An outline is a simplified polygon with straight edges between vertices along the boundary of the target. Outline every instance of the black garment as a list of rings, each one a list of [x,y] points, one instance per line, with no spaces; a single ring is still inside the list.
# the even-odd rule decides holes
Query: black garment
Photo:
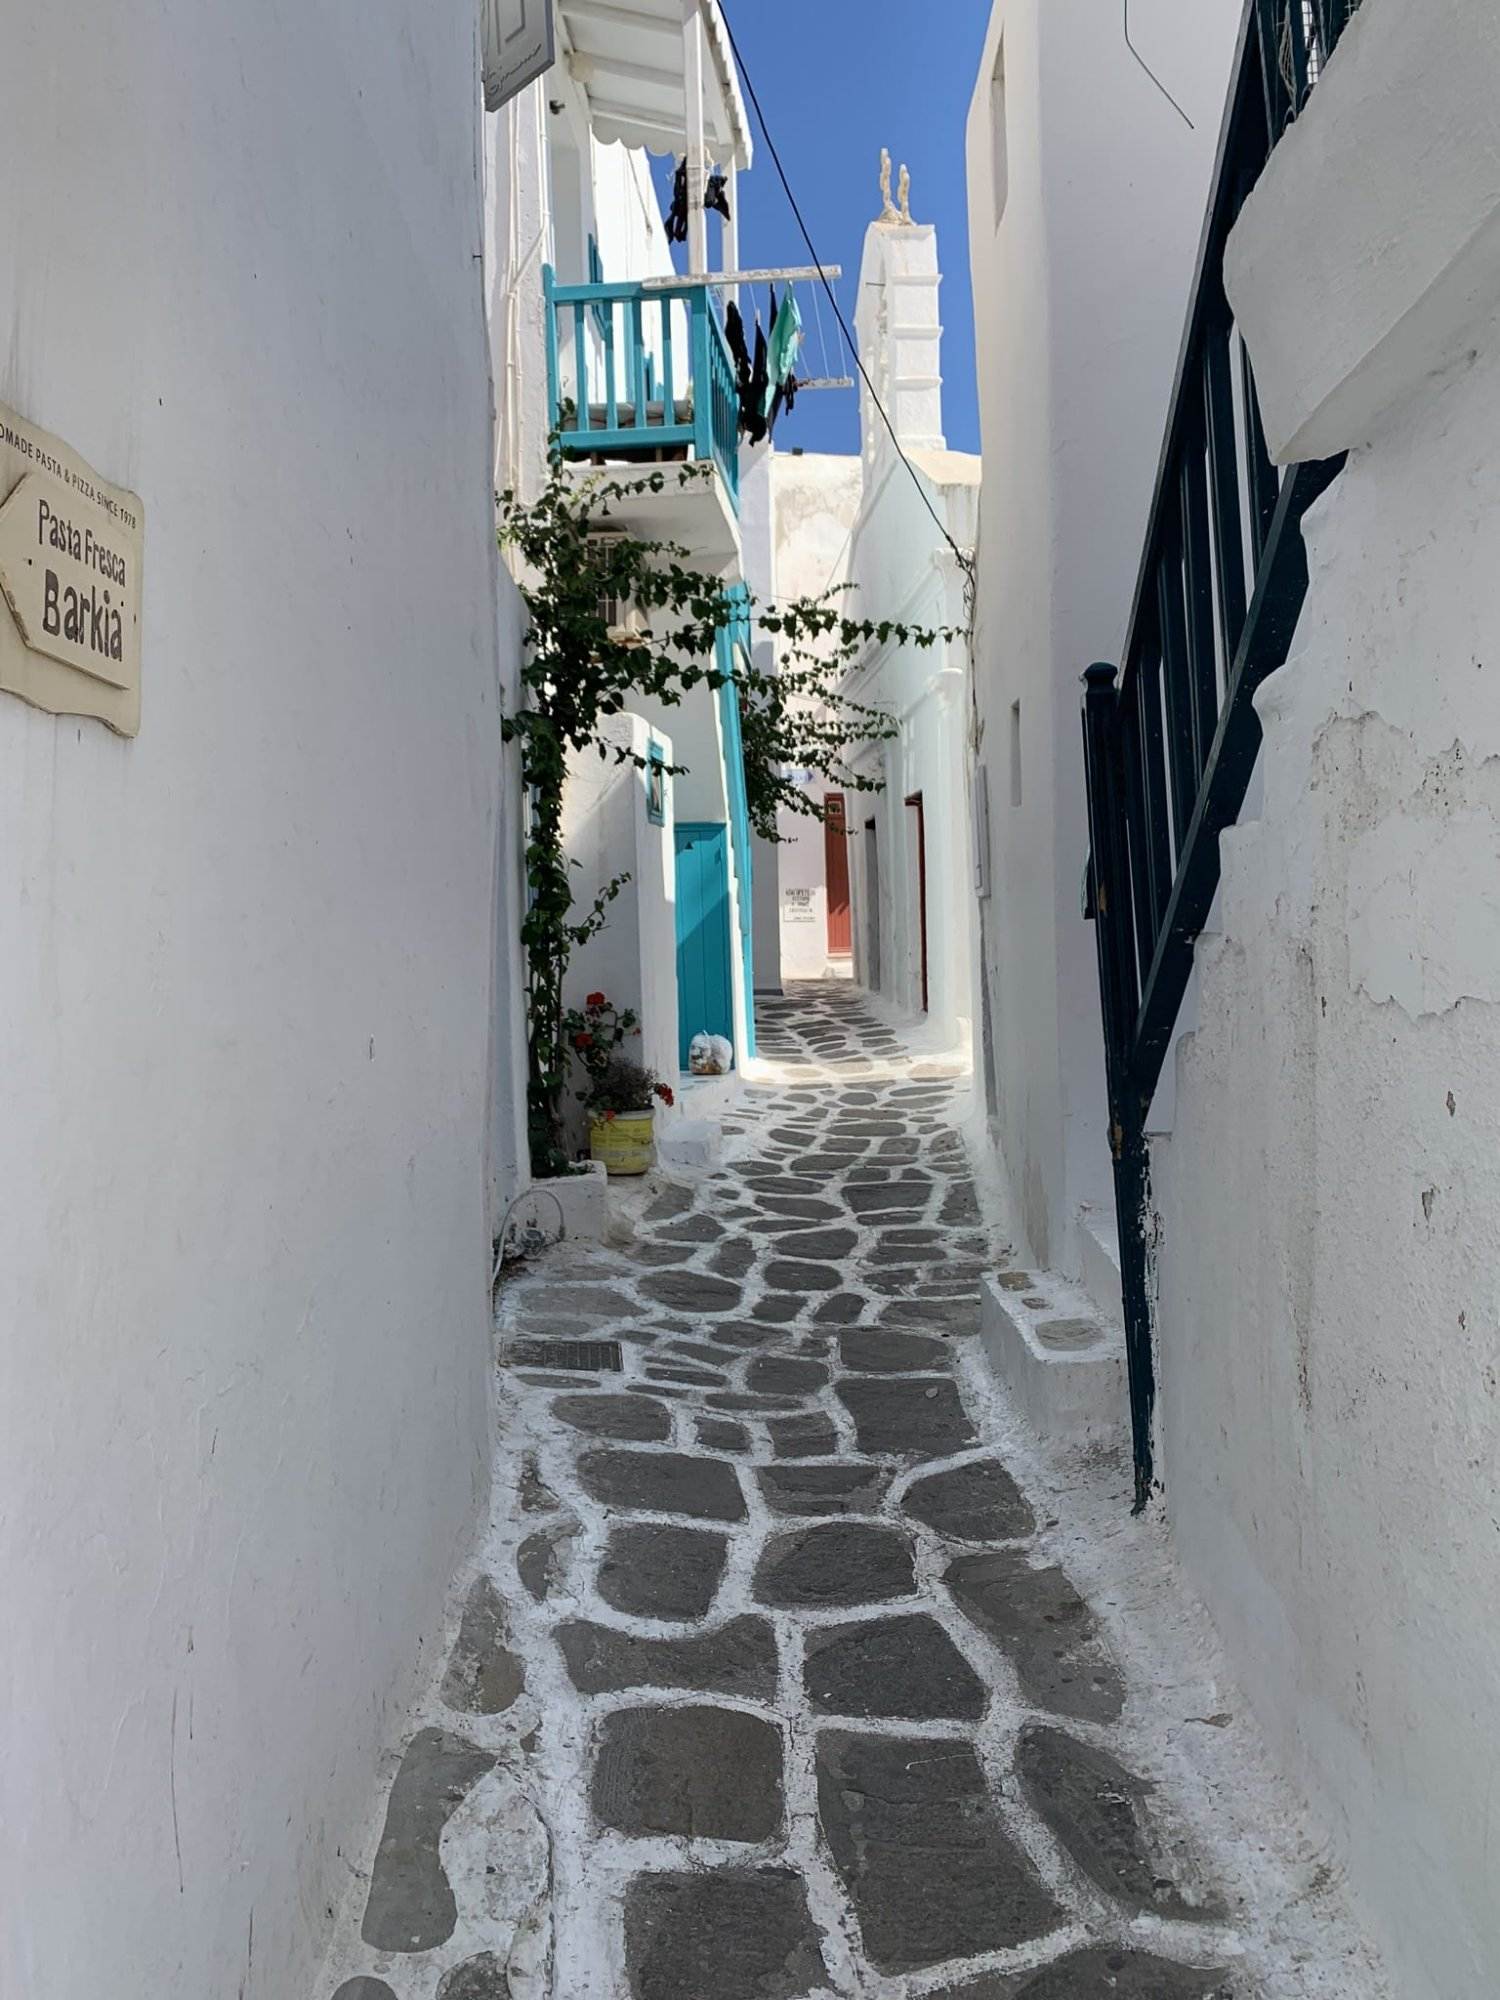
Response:
[[[727,177],[722,171],[714,170],[709,175],[704,197],[704,209],[718,212],[726,221],[731,220],[731,212],[727,197]]]
[[[748,399],[741,402],[741,420],[745,435],[752,444],[761,442],[767,434],[768,428],[765,413],[765,401],[769,386],[767,346],[764,330],[757,318],[754,346],[754,356]]]
[[[735,302],[729,301],[725,313],[725,337],[736,368],[736,390],[739,406],[739,425],[743,432],[747,426],[747,414],[751,398],[752,370],[751,358],[746,342],[742,317]]]
[[[773,432],[778,416],[783,408],[789,412],[794,408],[797,391],[800,385],[794,376],[789,376],[786,381],[775,389],[767,422],[767,433]]]
[[[669,242],[685,243],[688,239],[688,185],[687,162],[685,158],[678,162],[674,177],[672,202],[666,222],[666,235]]]

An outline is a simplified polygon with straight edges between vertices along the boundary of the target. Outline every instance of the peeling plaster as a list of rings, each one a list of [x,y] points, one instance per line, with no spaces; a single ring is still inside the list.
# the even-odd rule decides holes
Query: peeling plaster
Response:
[[[1387,1947],[1405,2000],[1489,2000],[1500,1985],[1500,1914],[1494,1895],[1491,1822],[1500,1754],[1482,1720],[1494,1706],[1494,1633],[1500,1621],[1500,1422],[1500,1275],[1494,1219],[1500,1201],[1500,562],[1500,345],[1492,324],[1474,356],[1437,379],[1416,377],[1308,519],[1310,589],[1289,661],[1256,696],[1265,731],[1261,811],[1223,839],[1222,936],[1200,946],[1198,1030],[1179,1046],[1175,1129],[1153,1152],[1152,1184],[1163,1222],[1159,1254],[1162,1460],[1172,1531],[1274,1747],[1333,1830],[1333,1852]],[[1283,175],[1279,224],[1304,235],[1332,230],[1325,202]],[[1369,5],[1350,34],[1372,38],[1403,11]],[[1376,122],[1402,116],[1399,94],[1366,105]],[[1303,128],[1337,100],[1319,89]],[[1354,80],[1347,44],[1332,69]]]

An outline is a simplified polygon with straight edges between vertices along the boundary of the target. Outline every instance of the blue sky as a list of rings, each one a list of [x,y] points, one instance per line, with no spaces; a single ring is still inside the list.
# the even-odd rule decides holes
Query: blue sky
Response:
[[[723,0],[723,5],[819,255],[845,268],[836,288],[851,327],[864,230],[879,211],[878,154],[883,144],[912,170],[912,215],[937,226],[944,279],[942,294],[945,429],[950,447],[978,451],[964,173],[964,126],[990,10],[990,0],[931,0],[924,11],[899,0]],[[805,248],[751,109],[757,152],[753,171],[740,180],[741,261],[745,267],[804,264]],[[858,402],[854,391],[806,395],[777,428],[777,444],[816,452],[858,449]],[[798,287],[806,331],[805,372],[824,373],[811,287]],[[822,313],[830,374],[840,371],[836,328],[825,298]]]

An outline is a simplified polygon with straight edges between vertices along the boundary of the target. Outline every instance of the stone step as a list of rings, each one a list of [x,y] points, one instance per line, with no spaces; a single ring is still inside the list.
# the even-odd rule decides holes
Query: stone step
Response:
[[[1123,1332],[1100,1317],[1089,1294],[1056,1274],[1006,1272],[986,1275],[981,1282],[980,1344],[994,1373],[1034,1428],[1044,1436],[1120,1442],[1127,1432],[1128,1413]]]

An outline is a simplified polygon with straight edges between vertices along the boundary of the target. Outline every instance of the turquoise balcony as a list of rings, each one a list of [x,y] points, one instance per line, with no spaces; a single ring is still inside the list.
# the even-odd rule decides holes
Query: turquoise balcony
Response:
[[[550,266],[544,270],[550,424],[567,459],[594,465],[636,467],[695,462],[716,467],[732,513],[738,513],[738,400],[734,365],[709,289],[702,285],[644,286],[638,282],[559,285]]]

